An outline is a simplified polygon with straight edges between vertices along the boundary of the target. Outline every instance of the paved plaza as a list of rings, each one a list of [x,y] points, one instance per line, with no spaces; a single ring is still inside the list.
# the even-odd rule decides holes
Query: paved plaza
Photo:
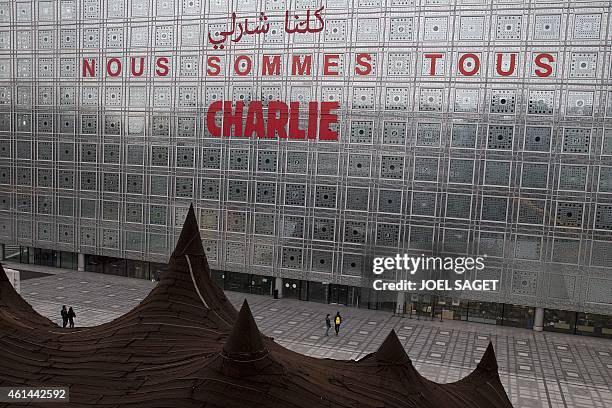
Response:
[[[427,321],[395,317],[391,313],[315,303],[230,292],[225,293],[237,307],[247,297],[261,331],[292,350],[318,358],[358,359],[377,349],[391,329],[395,330],[417,369],[427,378],[442,383],[456,381],[470,373],[480,359],[489,341],[494,343],[501,379],[514,406],[518,408],[571,407],[612,407],[612,341],[608,340],[553,333],[537,333],[529,330],[453,321]],[[59,311],[62,304],[73,306],[77,315],[76,326],[90,326],[108,322],[127,312],[145,298],[156,282],[21,264],[6,264],[8,268],[29,270],[37,273],[25,273],[21,286],[22,295],[39,312],[56,322],[60,321]],[[339,336],[325,336],[324,319],[326,313],[334,314],[338,310],[343,315],[344,323]]]

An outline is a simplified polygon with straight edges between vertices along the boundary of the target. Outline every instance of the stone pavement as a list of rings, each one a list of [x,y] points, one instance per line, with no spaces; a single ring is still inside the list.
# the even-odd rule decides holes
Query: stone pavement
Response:
[[[469,374],[475,367],[490,340],[494,343],[502,381],[515,407],[520,408],[569,407],[584,408],[612,408],[612,341],[608,340],[553,333],[537,333],[529,330],[453,321],[427,321],[396,317],[387,312],[375,311],[338,306],[230,292],[226,292],[230,300],[238,307],[244,298],[248,300],[261,331],[283,345],[297,352],[320,358],[357,359],[377,349],[391,329],[394,328],[417,369],[427,378],[442,383],[455,381]],[[22,294],[38,312],[58,322],[61,304],[73,306],[77,314],[76,326],[96,325],[110,321],[124,314],[144,299],[155,283],[136,279],[19,264],[6,264],[10,268],[49,273],[54,275],[24,280],[21,285]],[[338,309],[343,316],[344,322],[339,336],[325,337],[324,318],[326,313],[334,314]]]

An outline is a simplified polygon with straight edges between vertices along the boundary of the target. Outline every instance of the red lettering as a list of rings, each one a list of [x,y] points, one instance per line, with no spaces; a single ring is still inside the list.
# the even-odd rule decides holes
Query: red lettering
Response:
[[[262,100],[248,103],[244,126],[242,121],[245,108],[245,102],[239,101],[235,103],[235,110],[231,101],[215,101],[210,105],[206,117],[206,125],[209,132],[213,137],[251,137],[271,139],[306,139],[315,140],[319,131],[319,140],[338,140],[338,130],[332,130],[331,126],[338,123],[338,110],[340,106],[340,102],[322,102],[319,108],[319,102],[308,102],[308,116],[306,125],[300,122],[300,102],[292,102],[288,105],[280,101],[268,101],[267,120],[264,122],[265,114]],[[218,126],[218,113],[223,111],[223,126]]]
[[[220,65],[221,61],[220,57],[216,56],[209,56],[207,59],[207,75],[210,76],[218,76],[221,72],[221,67]]]
[[[319,140],[338,140],[338,133],[330,129],[330,125],[338,122],[338,115],[331,112],[339,108],[339,102],[335,101],[336,102],[321,102],[321,113],[319,131]]]
[[[289,133],[289,139],[306,139],[306,131],[299,128],[299,120],[300,102],[291,102],[290,105]]]
[[[444,55],[442,54],[424,54],[424,58],[430,59],[430,71],[429,75],[431,76],[435,76],[436,74],[436,61],[439,59],[444,57]]]
[[[479,72],[480,68],[480,58],[475,54],[471,53],[467,53],[462,55],[459,60],[458,68],[461,74],[465,76],[474,76]],[[471,70],[466,69],[466,60],[471,59],[473,62],[473,66]]]
[[[332,70],[332,68],[337,68],[339,64],[338,65],[339,55],[337,54],[325,54],[324,56],[323,75],[326,76],[335,76],[339,75],[339,72],[337,71]]]
[[[297,55],[293,55],[292,60],[292,76],[299,75],[301,76],[306,75],[311,75],[312,67],[312,55],[302,55],[304,56]],[[302,63],[302,56],[304,60]]]
[[[131,74],[136,77],[139,77],[143,75],[145,58],[144,57],[140,57],[139,71],[136,71],[136,58],[132,57],[131,60]]]
[[[245,127],[244,137],[252,137],[254,133],[257,138],[261,138],[265,137],[265,133],[263,111],[263,103],[259,101],[255,101],[250,103],[248,109]]]
[[[274,55],[271,60],[270,55],[264,55],[262,62],[262,75],[266,76],[271,75],[276,75],[276,76],[280,75],[281,63],[281,59],[280,55]]]
[[[503,67],[503,58],[504,54],[499,53],[498,55],[497,53],[496,64],[496,70],[498,74],[505,77],[510,76],[514,74],[516,70],[517,56],[517,54],[510,54],[510,68],[504,72]]]
[[[114,57],[107,60],[106,68],[107,70],[107,74],[111,77],[116,77],[120,75],[122,71],[122,63],[119,59],[119,58]],[[111,65],[115,64],[116,65],[116,69],[114,72]]]
[[[234,70],[238,76],[245,76],[251,73],[252,65],[253,65],[252,60],[249,56],[245,55],[240,55],[235,59],[234,66]],[[244,70],[240,70],[241,63],[243,61],[247,62]]]
[[[308,139],[312,140],[316,139],[317,135],[318,127],[317,123],[318,119],[318,102],[309,102],[308,125]]]
[[[223,137],[229,137],[233,136],[238,137],[242,137],[243,127],[242,122],[243,120],[244,102],[240,101],[236,101],[236,108],[235,113],[232,113],[232,101],[225,101],[223,105]],[[232,135],[232,127],[234,127],[234,132]]]
[[[216,123],[216,116],[218,112],[220,112],[223,106],[223,101],[216,101],[211,104],[209,108],[207,113],[207,117],[206,121],[208,130],[213,137],[221,137],[221,129]]]
[[[542,69],[535,69],[535,73],[538,77],[545,78],[551,76],[553,73],[553,68],[550,64],[555,62],[555,59],[553,55],[546,53],[541,54],[537,55],[534,62],[537,67]]]
[[[372,58],[371,54],[363,53],[359,53],[356,58],[355,74],[362,76],[369,75],[373,70],[372,63],[371,65]]]
[[[286,104],[282,102],[276,101],[270,101],[268,108],[268,115],[267,119],[268,121],[266,138],[275,138],[276,132],[278,132],[279,138],[287,139],[287,134],[286,127],[288,120],[288,108]]]
[[[156,74],[163,77],[168,75],[169,71],[169,65],[168,67],[169,59],[166,57],[158,57],[156,61],[156,65],[159,69],[156,69]]]
[[[94,59],[89,60],[87,59],[83,59],[83,70],[82,72],[84,77],[90,76],[93,77],[95,76],[95,64],[96,60]]]

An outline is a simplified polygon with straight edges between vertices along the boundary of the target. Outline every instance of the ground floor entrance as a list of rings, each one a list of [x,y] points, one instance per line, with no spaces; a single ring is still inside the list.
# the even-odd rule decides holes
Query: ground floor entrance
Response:
[[[528,306],[433,296],[425,294],[406,294],[403,304],[399,305],[397,293],[376,291],[371,288],[367,288],[289,278],[213,270],[211,273],[214,281],[225,290],[271,296],[280,296],[284,298],[386,311],[393,313],[398,311],[407,318],[424,319],[456,320],[529,329],[534,327],[535,308]],[[543,330],[557,332],[590,336],[612,338],[612,316],[581,312],[549,309],[545,309]],[[84,271],[143,279],[156,280],[167,268],[167,264],[94,255],[85,255]],[[78,254],[70,252],[21,246],[12,246],[4,245],[2,259],[13,262],[76,270]]]

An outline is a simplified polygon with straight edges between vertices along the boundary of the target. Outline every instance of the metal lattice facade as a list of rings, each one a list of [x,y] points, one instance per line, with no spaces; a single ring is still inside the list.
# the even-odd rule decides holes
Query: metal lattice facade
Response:
[[[215,51],[207,42],[207,32],[226,27],[230,12],[254,16],[261,10],[281,22],[286,8],[299,12],[322,3],[308,0],[110,0],[0,1],[0,242],[137,259],[166,260],[191,201],[195,203],[210,261],[216,269],[357,285],[365,284],[371,273],[368,256],[399,253],[487,254],[487,270],[473,277],[502,279],[502,292],[474,297],[502,302],[612,313],[612,154],[611,7],[609,1],[421,0],[327,0],[324,31],[290,38],[279,28],[260,38]],[[206,131],[205,111],[213,100],[341,101],[338,142],[215,138]],[[149,70],[159,55],[169,57],[170,76],[97,75],[93,78],[82,77],[82,59],[118,57],[127,69],[131,56],[145,56]],[[283,73],[278,77],[233,74],[235,56],[249,54],[257,68],[263,54],[283,54]],[[313,56],[311,76],[292,76],[289,59],[295,53]],[[476,54],[482,63],[479,74],[462,76],[456,66],[464,54]],[[513,74],[503,77],[496,68],[497,54],[517,54]],[[363,76],[354,75],[356,54],[371,54],[373,73]],[[339,54],[338,76],[323,76],[322,63],[324,54]],[[548,77],[537,75],[536,57],[540,52],[555,56]],[[206,75],[207,56],[219,56],[222,68],[219,76]],[[500,70],[508,72],[509,58],[502,58]],[[441,54],[432,66],[428,53]]]

